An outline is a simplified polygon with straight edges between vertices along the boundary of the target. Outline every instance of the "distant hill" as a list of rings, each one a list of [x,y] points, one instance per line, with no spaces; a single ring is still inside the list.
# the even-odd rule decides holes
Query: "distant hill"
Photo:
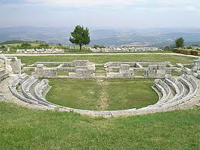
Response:
[[[0,43],[1,45],[6,44],[16,44],[29,43],[47,43],[44,41],[31,41],[17,40],[10,40],[12,41],[7,41]]]
[[[200,41],[200,29],[194,29],[196,28],[192,29],[137,29],[131,30],[115,29],[90,29],[91,41],[91,45],[97,44],[104,45],[120,45],[133,44],[133,45],[137,44],[142,45],[144,44],[150,46],[155,46],[159,47],[161,46],[173,44],[174,40],[178,37],[183,37],[189,45],[191,43],[199,45]],[[13,40],[17,42],[24,41],[43,41],[53,43],[70,44],[69,39],[70,33],[74,28],[66,28],[44,27],[12,27],[10,28],[0,28],[0,43],[7,41],[11,41]]]
[[[94,39],[98,38],[96,39],[102,38],[106,38],[118,36],[118,35],[121,33],[115,30],[109,29],[98,29],[96,30],[92,30],[91,33],[90,32],[92,38]]]
[[[12,41],[7,41],[0,43],[1,44],[20,44],[25,42],[29,42],[29,41],[15,40],[10,40]]]

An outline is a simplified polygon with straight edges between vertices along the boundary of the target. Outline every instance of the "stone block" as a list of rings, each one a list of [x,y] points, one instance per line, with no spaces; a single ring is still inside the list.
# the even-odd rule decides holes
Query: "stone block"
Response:
[[[57,75],[57,69],[55,68],[56,69],[52,68],[43,68],[45,67],[41,64],[38,64],[35,72],[36,72],[37,75],[41,78],[47,78],[56,77]]]
[[[87,60],[74,60],[73,63],[74,66],[87,66],[88,62],[90,61]]]
[[[8,72],[8,73],[15,74],[21,74],[21,60],[16,58],[17,57],[13,57],[5,59],[5,63],[6,69]]]
[[[120,69],[120,73],[125,73],[129,72],[130,66],[127,64],[121,64]]]

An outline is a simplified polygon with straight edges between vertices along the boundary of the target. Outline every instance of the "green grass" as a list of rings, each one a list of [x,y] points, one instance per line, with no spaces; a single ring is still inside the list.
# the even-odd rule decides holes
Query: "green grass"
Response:
[[[102,81],[90,79],[85,80],[77,79],[50,79],[50,85],[53,87],[47,95],[47,99],[51,102],[65,106],[70,107],[82,109],[99,110],[113,110],[124,109],[139,108],[153,104],[158,100],[158,97],[154,90],[150,87],[154,84],[154,80],[146,79],[113,79]]]
[[[105,71],[104,65],[96,65],[96,70],[99,71]]]
[[[191,65],[184,65],[184,67],[186,67],[190,69],[192,69],[194,66],[194,64],[189,64]]]
[[[98,76],[106,76],[106,71],[104,67],[104,65],[97,65],[94,67],[96,67],[95,71],[95,75]]]
[[[45,64],[45,67],[50,68],[55,68],[59,66],[58,64]]]
[[[97,55],[89,56],[91,55],[74,56],[76,55],[68,56],[25,56],[17,57],[21,59],[23,63],[26,63],[26,65],[30,65],[33,64],[37,62],[70,62],[76,60],[88,60],[95,63],[102,63],[119,61],[124,62],[138,62],[142,61],[155,62],[162,62],[169,61],[173,64],[180,63],[192,63],[194,58],[186,57],[182,56],[156,55],[146,55],[141,54],[137,55]]]
[[[53,87],[47,95],[47,99],[51,102],[65,106],[76,108],[83,108],[88,109],[95,108],[96,100],[99,99],[99,93],[101,89],[101,87],[96,84],[95,80],[91,80],[71,79],[50,79],[49,82],[50,80],[49,84]]]
[[[135,71],[135,76],[144,76],[145,75],[145,71],[137,71],[136,73]]]
[[[79,46],[75,46],[75,50],[70,49],[68,45],[60,45],[54,44],[43,42],[27,41],[20,41],[16,42],[14,41],[8,44],[2,44],[6,47],[9,47],[10,48],[10,52],[5,52],[8,54],[15,54],[17,49],[24,49],[22,48],[21,48],[21,44],[25,42],[26,43],[32,44],[30,45],[32,46],[27,49],[34,49],[43,48],[39,45],[44,44],[48,44],[49,46],[49,48],[53,48],[64,49],[65,53],[70,53],[81,54],[90,53],[88,46],[84,46],[82,47],[82,51],[79,50]]]
[[[176,71],[172,71],[171,74],[173,76],[180,76],[184,73]]]
[[[106,76],[106,72],[104,71],[98,71],[100,72],[95,72],[95,76],[104,76],[105,77]]]
[[[148,79],[122,79],[124,80],[117,79],[113,79],[108,81],[109,82],[109,86],[107,87],[109,103],[109,110],[118,109],[124,109],[139,108],[147,106],[156,103],[158,99],[158,95],[156,93],[151,87],[154,83],[154,80]]]
[[[19,107],[13,104],[0,102],[0,149],[3,150],[199,150],[200,148],[200,109],[182,111],[178,111],[163,113],[159,113],[150,115],[136,116],[124,118],[116,118],[106,119],[98,118],[94,119],[82,116],[72,113],[61,112],[41,111],[31,110]]]
[[[22,71],[22,73],[26,73],[28,75],[32,75],[33,72],[35,72],[35,69],[30,69],[28,70]]]
[[[59,76],[68,76],[69,74],[69,72],[67,71],[58,71],[57,74]]]

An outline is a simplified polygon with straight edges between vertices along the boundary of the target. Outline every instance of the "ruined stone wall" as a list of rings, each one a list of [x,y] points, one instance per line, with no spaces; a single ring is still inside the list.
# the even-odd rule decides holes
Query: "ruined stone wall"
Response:
[[[57,75],[57,69],[55,68],[44,68],[44,66],[42,65],[37,65],[36,72],[37,75],[41,78],[47,78],[56,77]]]
[[[11,58],[6,58],[5,61],[5,68],[8,73],[13,74],[21,74],[21,60],[19,59],[16,58],[18,57],[9,57]]]
[[[172,65],[168,62],[108,62],[104,64],[101,65],[105,65],[104,66],[103,70],[100,71],[105,71],[106,76],[105,74],[101,77],[110,78],[133,78],[135,77],[135,73],[139,72],[141,72],[136,75],[148,78],[164,78],[166,74],[170,74],[171,72],[170,65]],[[86,60],[75,60],[72,62],[38,62],[37,72],[36,72],[39,76],[40,77],[57,77],[57,72],[60,71],[65,71],[70,73],[65,75],[64,76],[71,78],[95,78],[96,68],[95,64]],[[52,68],[45,68],[44,66],[40,67],[41,63],[43,65],[59,65],[59,66]],[[69,67],[63,67],[63,65],[67,66],[71,66]],[[143,72],[145,73],[140,73]]]

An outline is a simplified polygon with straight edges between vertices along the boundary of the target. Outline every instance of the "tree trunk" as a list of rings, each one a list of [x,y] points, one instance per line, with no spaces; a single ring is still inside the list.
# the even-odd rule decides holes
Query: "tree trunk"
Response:
[[[82,49],[82,44],[78,45],[80,46],[80,52]]]

